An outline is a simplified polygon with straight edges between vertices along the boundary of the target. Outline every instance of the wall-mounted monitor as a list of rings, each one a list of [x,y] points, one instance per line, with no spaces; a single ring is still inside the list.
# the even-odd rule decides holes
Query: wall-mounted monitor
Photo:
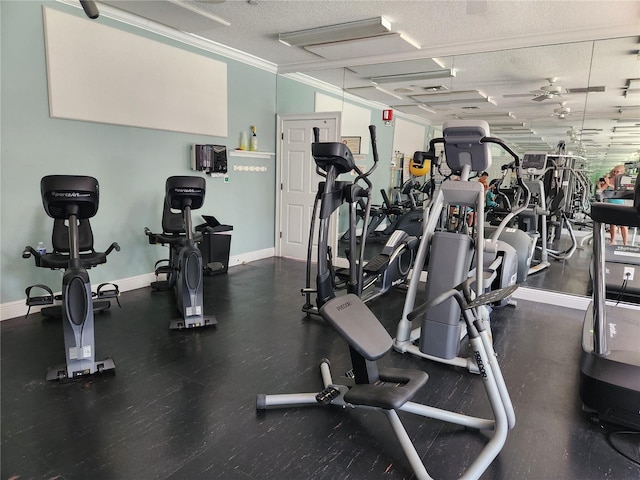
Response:
[[[202,145],[194,144],[191,148],[191,169],[198,171],[202,171],[208,174],[223,174],[227,173],[227,155],[226,146],[220,145],[206,144]]]

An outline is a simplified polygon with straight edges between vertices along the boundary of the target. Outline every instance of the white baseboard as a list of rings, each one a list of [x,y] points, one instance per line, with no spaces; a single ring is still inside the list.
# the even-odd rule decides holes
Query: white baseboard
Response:
[[[514,299],[519,299],[556,306],[560,306],[585,311],[591,301],[591,297],[586,297],[558,292],[523,287],[519,287],[513,294]]]
[[[147,287],[156,279],[154,272],[112,281],[118,286],[120,292],[124,292]],[[262,259],[273,257],[275,253],[275,247],[262,250],[256,251],[230,257],[229,262],[229,268],[245,264]],[[23,299],[18,301],[8,302],[0,305],[0,321],[11,319],[17,317],[25,316],[28,308],[25,302],[27,300]],[[40,311],[43,306],[33,306],[29,313],[35,313]],[[98,285],[92,285],[92,289],[95,293]],[[53,294],[58,295],[62,292],[58,291]]]

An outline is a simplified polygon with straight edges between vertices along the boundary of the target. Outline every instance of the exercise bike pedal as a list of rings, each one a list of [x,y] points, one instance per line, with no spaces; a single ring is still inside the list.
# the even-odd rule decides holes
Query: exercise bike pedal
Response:
[[[329,404],[336,398],[340,395],[340,391],[334,387],[329,386],[316,395],[316,401],[320,404],[324,405]]]
[[[50,305],[54,303],[54,296],[52,290],[48,286],[41,284],[36,284],[28,287],[25,291],[27,297],[25,302],[28,308],[25,318],[29,315],[31,306],[35,306]],[[38,288],[44,290],[48,294],[37,296],[31,296],[31,290],[34,288]]]
[[[29,287],[25,290],[27,296],[26,301],[26,305],[31,306],[46,305],[53,304],[54,298],[53,292],[48,286],[40,284],[36,284]],[[38,296],[31,296],[31,290],[34,288],[39,288],[46,291],[49,294]]]
[[[98,299],[104,299],[115,298],[117,302],[119,307],[121,307],[119,300],[119,289],[117,285],[112,283],[102,283],[97,287],[96,295]],[[110,287],[108,286],[114,287],[109,289],[105,289],[105,287]]]

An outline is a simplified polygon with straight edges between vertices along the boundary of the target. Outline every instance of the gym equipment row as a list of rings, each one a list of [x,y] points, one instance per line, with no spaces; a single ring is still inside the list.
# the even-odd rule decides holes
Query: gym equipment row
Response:
[[[87,176],[51,175],[41,178],[41,194],[45,212],[54,219],[52,238],[53,252],[46,253],[27,245],[22,253],[23,258],[33,257],[37,267],[64,270],[61,295],[55,296],[51,288],[43,284],[32,285],[26,289],[28,314],[32,305],[45,306],[40,312],[46,317],[62,318],[65,344],[66,365],[49,369],[46,378],[52,380],[78,377],[115,369],[115,364],[111,358],[95,361],[94,313],[110,309],[110,298],[119,302],[119,290],[117,284],[105,283],[98,286],[95,295],[91,290],[91,284],[87,269],[106,263],[108,254],[121,248],[114,241],[104,253],[95,251],[92,231],[89,219],[97,214],[99,202],[99,188],[97,179]],[[203,272],[211,274],[226,272],[228,267],[230,235],[216,235],[229,232],[233,227],[219,224],[214,217],[204,217],[207,223],[199,226],[197,235],[192,228],[191,211],[202,207],[205,191],[205,179],[193,176],[175,176],[167,179],[163,212],[163,234],[154,234],[146,227],[149,242],[169,245],[170,257],[166,266],[156,266],[156,274],[167,273],[167,280],[151,284],[156,289],[174,290],[176,305],[181,316],[171,322],[170,328],[177,329],[216,325],[215,316],[205,316],[203,310]],[[207,258],[215,257],[219,260],[203,263],[201,247],[207,254]],[[53,305],[56,300],[60,301],[60,305]]]

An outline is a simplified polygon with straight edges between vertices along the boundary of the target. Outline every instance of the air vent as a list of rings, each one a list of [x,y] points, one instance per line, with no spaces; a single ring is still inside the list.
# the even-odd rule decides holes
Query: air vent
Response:
[[[441,92],[446,91],[449,89],[444,85],[438,85],[434,86],[426,86],[422,89],[426,92]]]
[[[591,86],[593,87],[571,88],[567,88],[566,91],[569,94],[586,93],[590,93],[605,92],[606,90],[606,86]]]

